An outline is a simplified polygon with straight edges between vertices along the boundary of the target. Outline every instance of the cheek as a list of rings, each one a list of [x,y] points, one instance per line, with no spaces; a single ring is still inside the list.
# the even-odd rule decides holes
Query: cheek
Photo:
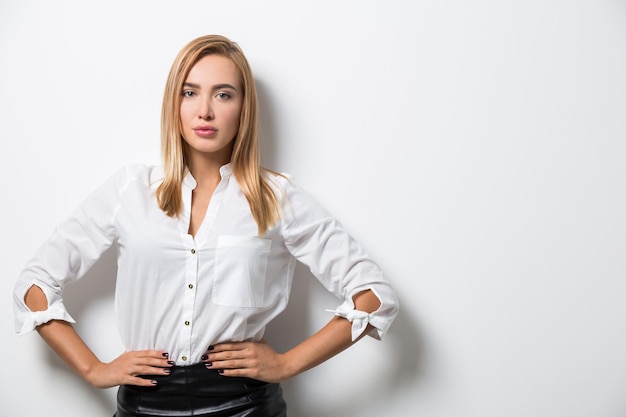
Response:
[[[229,123],[235,131],[239,129],[239,128],[241,109],[234,109],[229,113],[228,117]]]
[[[181,104],[179,112],[179,116],[184,127],[186,124],[189,119],[190,111],[189,105],[185,105]]]

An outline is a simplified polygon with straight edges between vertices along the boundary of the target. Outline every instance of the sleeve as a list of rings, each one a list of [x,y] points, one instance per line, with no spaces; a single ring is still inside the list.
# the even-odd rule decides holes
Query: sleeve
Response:
[[[63,287],[81,278],[115,240],[114,216],[119,204],[119,195],[124,183],[124,171],[120,170],[97,189],[63,222],[59,224],[50,236],[39,248],[21,272],[15,285],[13,302],[15,331],[21,335],[28,333],[40,325],[54,319],[75,322],[67,311],[63,301]],[[48,308],[43,311],[33,312],[26,306],[24,299],[26,292],[34,285],[40,287],[47,298]]]
[[[381,340],[398,313],[398,300],[396,294],[377,263],[371,259],[358,242],[346,231],[338,220],[334,218],[317,202],[291,179],[287,175],[288,180],[284,188],[283,219],[283,232],[286,246],[293,256],[308,267],[312,273],[326,289],[343,301],[335,310],[328,310],[336,315],[348,319],[352,324],[352,340],[358,338],[365,330],[370,323],[375,329],[368,335]],[[370,289],[378,298],[381,304],[377,311],[370,313],[356,310],[353,301],[355,294]]]

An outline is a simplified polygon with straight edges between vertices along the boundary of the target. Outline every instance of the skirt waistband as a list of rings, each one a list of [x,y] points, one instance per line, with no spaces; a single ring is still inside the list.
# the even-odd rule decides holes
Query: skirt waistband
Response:
[[[248,416],[253,417],[286,417],[286,405],[282,396],[282,390],[279,384],[268,383],[248,378],[222,376],[215,370],[208,370],[202,362],[191,366],[174,366],[170,375],[148,377],[157,381],[157,385],[149,387],[142,387],[130,385],[123,385],[119,387],[117,398],[118,408],[116,417],[184,417],[188,416],[205,417],[215,416],[224,417]]]

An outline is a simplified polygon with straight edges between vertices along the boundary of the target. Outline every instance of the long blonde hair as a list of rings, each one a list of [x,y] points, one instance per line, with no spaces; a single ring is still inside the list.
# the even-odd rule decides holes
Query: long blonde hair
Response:
[[[207,35],[189,42],[179,53],[173,63],[166,83],[163,100],[161,119],[161,142],[164,173],[164,179],[155,192],[159,206],[169,217],[176,217],[180,215],[183,207],[181,191],[183,179],[187,169],[187,146],[182,136],[180,113],[183,85],[192,67],[203,57],[210,54],[220,55],[229,58],[239,70],[243,87],[243,99],[239,127],[231,157],[231,166],[232,172],[249,204],[252,215],[257,224],[259,235],[263,235],[272,225],[280,219],[280,204],[276,194],[268,182],[270,171],[260,166],[260,160],[257,93],[253,75],[248,62],[239,46],[225,37],[218,35]]]

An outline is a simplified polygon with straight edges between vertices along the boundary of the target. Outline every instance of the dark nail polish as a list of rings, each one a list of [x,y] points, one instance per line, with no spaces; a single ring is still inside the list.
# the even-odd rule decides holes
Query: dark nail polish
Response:
[[[166,374],[171,374],[171,369],[170,369],[167,368],[162,371]]]
[[[207,368],[212,367],[212,363],[211,362],[207,362],[206,364],[205,362],[205,365]]]
[[[175,365],[175,362],[173,361],[167,361],[168,365]]]
[[[202,355],[201,358],[201,360],[206,360],[208,359],[208,355],[204,354],[206,355]]]
[[[212,350],[214,349],[214,346],[209,346],[207,350],[211,351]]]
[[[218,370],[219,375],[220,374],[223,374],[225,372],[223,371],[225,370],[222,369]]]
[[[157,385],[157,381],[155,380],[153,380],[151,381],[152,385]]]
[[[166,358],[170,357],[169,356],[169,354],[167,353],[163,353],[162,356]]]

